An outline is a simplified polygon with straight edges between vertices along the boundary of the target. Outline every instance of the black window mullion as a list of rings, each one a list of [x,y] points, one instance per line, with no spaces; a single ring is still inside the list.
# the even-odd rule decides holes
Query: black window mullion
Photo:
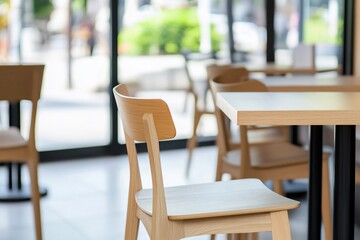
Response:
[[[115,100],[113,96],[112,90],[118,83],[118,40],[119,12],[118,14],[119,8],[119,4],[117,0],[110,0],[110,23],[111,27],[110,38],[110,83],[108,91],[109,95],[110,113],[110,129],[111,133],[110,142],[110,151],[115,154],[119,149],[118,136],[118,119],[117,108]]]
[[[266,23],[267,34],[266,53],[266,61],[270,63],[275,62],[275,30],[274,23],[275,13],[275,9],[276,5],[275,0],[266,0],[265,3]]]
[[[226,3],[226,10],[228,26],[228,40],[230,57],[231,63],[234,63],[235,61],[235,47],[233,31],[233,21],[234,23],[233,16],[233,1],[231,0],[227,0]]]
[[[343,55],[340,59],[342,66],[342,71],[343,75],[352,75],[353,73],[353,68],[354,46],[354,21],[355,17],[354,13],[355,5],[355,0],[348,0],[344,1],[344,16],[343,37],[343,48],[342,55]]]

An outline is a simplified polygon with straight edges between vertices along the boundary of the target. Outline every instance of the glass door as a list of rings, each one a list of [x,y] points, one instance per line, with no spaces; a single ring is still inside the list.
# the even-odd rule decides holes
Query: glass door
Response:
[[[109,4],[107,0],[35,0],[31,1],[21,0],[13,0],[10,5],[8,26],[6,62],[17,63],[41,63],[46,65],[45,69],[41,100],[39,104],[37,123],[37,147],[39,151],[47,151],[98,146],[110,144],[109,96],[108,92],[109,82]],[[26,110],[21,116],[26,118]]]
[[[153,1],[127,0],[124,5],[123,27],[119,37],[119,81],[126,84],[130,87],[131,93],[137,96],[152,98],[161,98],[168,103],[178,131],[175,139],[186,139],[192,136],[192,131],[194,122],[195,102],[193,91],[198,95],[199,108],[213,110],[213,104],[209,93],[206,93],[207,81],[206,68],[207,64],[213,63],[216,58],[224,58],[227,50],[225,46],[226,42],[226,15],[216,8],[218,1]],[[217,131],[214,115],[205,115],[200,119],[197,135],[201,137],[214,137]],[[120,129],[119,134],[119,142],[124,144],[124,138]],[[184,68],[187,63],[188,69]]]
[[[276,42],[275,46],[276,52],[276,62],[292,62],[291,54],[293,49],[300,44],[315,45],[316,66],[323,67],[336,67],[340,61],[342,48],[342,39],[344,19],[344,0],[309,0],[305,1],[293,0],[276,0],[275,26],[276,34]]]

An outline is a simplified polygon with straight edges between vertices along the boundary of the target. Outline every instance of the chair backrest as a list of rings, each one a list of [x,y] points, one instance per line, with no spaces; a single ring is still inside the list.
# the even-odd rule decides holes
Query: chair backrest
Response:
[[[0,65],[0,100],[4,100],[13,102],[17,102],[21,100],[29,100],[34,102],[38,101],[40,97],[42,81],[43,77],[44,65]]]
[[[239,81],[244,80],[249,78],[249,74],[248,70],[244,67],[235,66],[231,65],[208,65],[207,68],[207,74],[208,80],[211,80],[216,78],[222,75],[222,79],[230,79],[227,81],[232,81],[233,79],[237,81]]]
[[[122,120],[125,137],[130,167],[130,192],[136,192],[142,189],[141,178],[138,163],[137,153],[135,145],[136,141],[146,142],[148,151],[150,164],[153,188],[153,213],[158,212],[166,213],[166,204],[164,192],[164,188],[161,169],[159,143],[160,140],[174,138],[176,134],[176,130],[174,124],[168,105],[161,99],[148,99],[132,97],[129,96],[126,86],[120,84],[113,89],[114,96],[117,104],[119,114]]]
[[[37,103],[40,98],[43,76],[44,69],[44,65],[38,64],[40,65],[0,65],[0,101],[7,101],[12,103],[16,103],[22,100],[28,100],[32,102],[32,107],[30,124],[28,140],[31,147],[35,147],[35,125],[37,109]]]
[[[217,142],[219,151],[219,154],[224,155],[230,150],[230,143],[229,132],[226,115],[217,107],[216,102],[216,94],[219,92],[264,92],[268,91],[267,87],[259,81],[255,80],[251,80],[240,82],[227,83],[223,83],[218,80],[222,78],[215,78],[214,80],[210,80],[210,86],[213,97],[215,104],[215,112],[218,128]],[[241,171],[245,171],[251,167],[250,160],[249,146],[247,132],[247,126],[240,126],[240,133],[241,145],[240,143],[241,151],[241,162],[242,166]]]
[[[315,58],[315,45],[312,45],[300,44],[294,48],[293,51],[293,62],[292,66],[295,68],[305,68],[316,69]]]
[[[210,81],[210,85],[214,87],[211,88],[213,93],[214,93],[213,88],[217,92],[264,92],[268,91],[266,85],[261,82],[257,80],[254,80],[248,79],[245,81],[237,81],[234,78],[232,82],[230,78],[229,78],[225,76],[220,76]]]

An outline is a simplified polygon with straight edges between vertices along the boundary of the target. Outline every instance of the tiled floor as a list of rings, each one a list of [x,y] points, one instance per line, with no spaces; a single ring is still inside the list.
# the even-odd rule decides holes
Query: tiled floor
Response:
[[[125,156],[116,156],[91,159],[41,164],[39,172],[41,185],[48,188],[49,194],[41,201],[43,224],[44,240],[115,240],[124,239],[125,217],[129,176],[128,163]],[[205,147],[196,149],[189,179],[184,174],[186,154],[185,150],[166,151],[162,152],[163,169],[165,185],[177,185],[191,183],[209,182],[214,179],[216,152],[215,147]],[[32,209],[29,202],[21,203],[0,203],[0,240],[35,240]],[[302,204],[300,208],[290,212],[291,224],[293,239],[298,240],[306,239],[306,216],[307,208],[306,197],[301,197]],[[147,178],[143,179],[143,187],[150,187],[149,171],[146,156],[142,154],[140,158],[140,169]],[[144,240],[150,239],[141,225],[139,239]],[[264,240],[272,239],[269,233],[262,233],[259,239]],[[208,235],[191,239],[202,240],[209,239]],[[5,169],[0,169],[0,176],[5,176]],[[216,240],[225,240],[223,235]],[[24,171],[26,180],[28,171]]]

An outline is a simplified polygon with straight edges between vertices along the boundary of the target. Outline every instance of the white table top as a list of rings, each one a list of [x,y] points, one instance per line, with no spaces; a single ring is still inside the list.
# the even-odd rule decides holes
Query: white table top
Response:
[[[360,77],[348,76],[321,77],[312,76],[303,76],[299,77],[268,77],[259,80],[268,86],[269,91],[278,92],[287,92],[291,91],[298,92],[306,92],[313,91],[322,92],[320,91],[329,92],[331,91],[336,92],[360,92]]]
[[[360,93],[323,92],[289,92],[285,93],[265,92],[258,93],[253,92],[249,93],[222,92],[217,94],[217,105],[233,122],[239,125],[264,125],[268,124],[275,125],[360,125]]]

